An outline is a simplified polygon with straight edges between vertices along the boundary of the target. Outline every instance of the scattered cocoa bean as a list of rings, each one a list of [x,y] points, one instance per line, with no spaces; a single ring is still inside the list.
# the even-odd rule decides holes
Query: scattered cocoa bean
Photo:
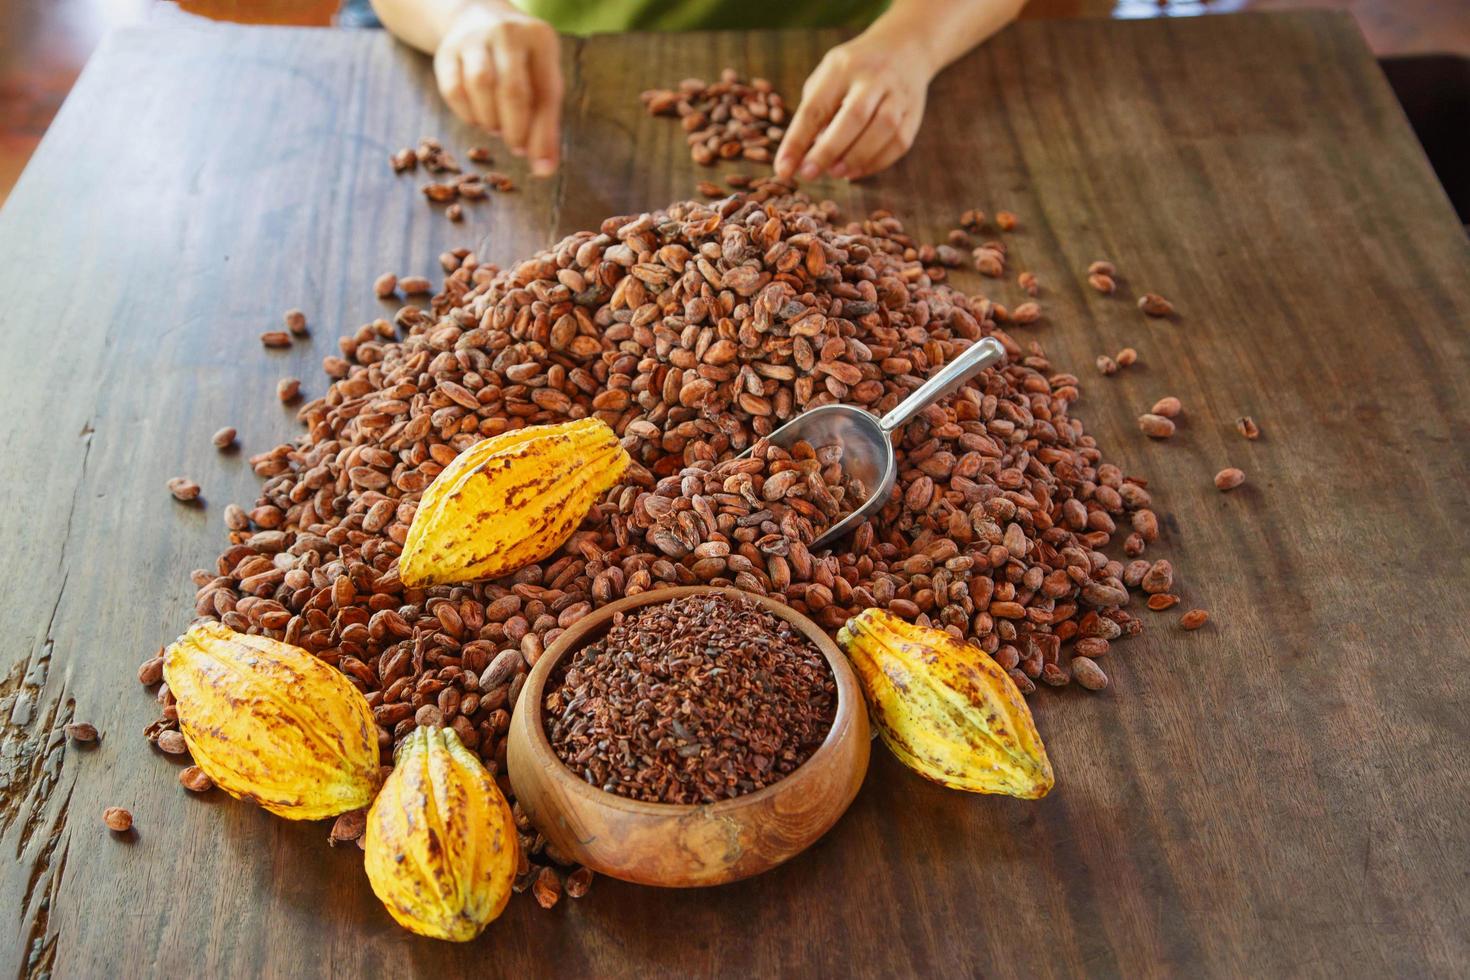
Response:
[[[981,274],[991,278],[1000,278],[1004,276],[1005,270],[1005,260],[1002,254],[990,248],[981,246],[973,251],[974,266]]]
[[[405,147],[390,156],[390,165],[395,173],[402,173],[414,170],[418,161],[412,147]]]
[[[143,662],[138,669],[138,678],[140,683],[146,686],[152,686],[159,683],[162,679],[163,673],[163,659],[160,655]]]
[[[1093,691],[1103,690],[1108,686],[1109,680],[1106,674],[1098,664],[1087,656],[1074,656],[1070,664],[1073,678],[1085,689]]]
[[[1173,570],[1171,562],[1166,559],[1160,559],[1153,563],[1141,581],[1141,587],[1145,593],[1151,594],[1167,592],[1173,585]]]
[[[1019,220],[1016,215],[1008,211],[1000,210],[995,214],[995,224],[1000,230],[1008,232],[1016,229],[1019,223]]]
[[[128,832],[133,826],[132,814],[125,808],[115,806],[104,809],[103,820],[108,829],[120,834]]]
[[[197,499],[201,491],[200,485],[184,477],[173,477],[167,481],[167,487],[170,493],[178,500],[184,502],[190,502]]]
[[[432,283],[426,277],[416,276],[407,276],[398,280],[397,284],[399,289],[406,295],[422,295],[432,292]]]
[[[566,895],[574,899],[578,899],[585,896],[589,890],[595,874],[591,869],[584,866],[579,866],[568,875],[564,883],[564,890]]]
[[[94,743],[99,739],[99,733],[95,726],[89,723],[69,723],[64,726],[63,730],[66,737],[77,743]]]
[[[561,895],[562,885],[560,877],[553,868],[547,866],[541,868],[532,887],[532,893],[539,906],[544,909],[550,909],[556,905]]]
[[[1174,309],[1171,303],[1161,295],[1150,293],[1146,293],[1138,299],[1138,307],[1146,315],[1152,317],[1166,317],[1172,314]]]
[[[1125,367],[1130,366],[1136,362],[1138,358],[1138,354],[1136,350],[1130,347],[1125,347],[1115,355],[1115,359],[1119,367]]]
[[[178,774],[178,780],[185,789],[193,793],[204,793],[213,788],[214,784],[212,779],[197,765],[191,765],[180,770]]]
[[[365,831],[368,812],[368,808],[363,808],[345,812],[337,816],[329,833],[329,845],[334,846],[340,844],[359,841]]]
[[[1243,470],[1233,467],[1227,467],[1216,474],[1214,480],[1215,487],[1221,491],[1227,491],[1237,488],[1245,482],[1246,476]]]
[[[211,440],[213,445],[218,449],[223,450],[228,449],[235,445],[237,436],[237,431],[235,428],[226,426],[221,428],[214,433]]]
[[[1181,615],[1180,626],[1186,630],[1195,630],[1201,627],[1208,621],[1209,615],[1207,611],[1203,609],[1193,609]]]
[[[1087,280],[1090,286],[1096,291],[1105,295],[1112,295],[1116,290],[1116,284],[1115,280],[1106,274],[1098,273],[1094,273],[1089,275]]]
[[[284,404],[290,404],[299,398],[301,384],[300,380],[289,376],[278,381],[276,389],[277,399]]]
[[[1260,434],[1260,429],[1250,416],[1242,416],[1235,421],[1236,428],[1240,435],[1249,440],[1255,440],[1259,438]]]
[[[285,312],[283,316],[284,323],[290,333],[297,336],[305,336],[308,332],[306,315],[300,310],[294,308]]]
[[[1171,437],[1175,432],[1175,423],[1167,417],[1154,413],[1146,413],[1138,417],[1138,424],[1141,431],[1150,438],[1163,439]]]
[[[374,282],[374,289],[375,295],[379,298],[389,298],[395,293],[398,283],[397,276],[392,273],[382,273]]]
[[[1021,325],[1028,325],[1041,320],[1042,312],[1040,305],[1034,302],[1027,302],[1018,305],[1011,313],[1010,318],[1011,322]]]
[[[1153,611],[1161,611],[1166,610],[1177,604],[1180,600],[1178,596],[1168,593],[1157,593],[1149,596],[1147,602],[1147,607]]]
[[[1175,396],[1166,396],[1158,400],[1150,410],[1153,414],[1172,419],[1178,416],[1182,411],[1182,402]]]
[[[1044,663],[1041,672],[1041,680],[1048,685],[1060,687],[1069,684],[1072,676],[1057,663]]]
[[[1099,355],[1096,359],[1095,364],[1100,373],[1106,376],[1116,374],[1119,368],[1118,363],[1113,358],[1106,355]]]
[[[178,755],[187,752],[187,744],[182,733],[176,730],[168,730],[160,733],[156,742],[159,749],[168,754]]]

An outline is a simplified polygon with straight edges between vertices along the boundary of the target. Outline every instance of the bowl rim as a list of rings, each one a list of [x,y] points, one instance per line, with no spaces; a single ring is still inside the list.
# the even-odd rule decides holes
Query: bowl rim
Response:
[[[525,710],[532,764],[546,771],[549,777],[570,785],[569,791],[595,804],[649,817],[676,818],[697,814],[715,817],[755,806],[802,785],[819,773],[818,763],[838,755],[840,740],[851,735],[855,711],[867,709],[857,679],[846,659],[831,637],[815,622],[783,602],[732,586],[666,586],[622,598],[595,610],[568,628],[536,661],[519,696],[534,698],[529,704],[517,704],[517,714]],[[834,675],[837,691],[837,708],[824,741],[798,768],[776,782],[759,790],[712,803],[684,804],[653,802],[623,796],[592,786],[570,769],[552,749],[544,727],[543,701],[545,682],[558,661],[586,644],[586,638],[619,612],[668,601],[684,596],[716,593],[731,594],[751,600],[797,627],[822,653]]]

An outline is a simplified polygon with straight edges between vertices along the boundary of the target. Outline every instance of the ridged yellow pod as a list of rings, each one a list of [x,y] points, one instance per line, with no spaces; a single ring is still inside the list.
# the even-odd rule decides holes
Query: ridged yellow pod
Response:
[[[631,461],[612,429],[600,419],[590,417],[562,424],[527,427],[481,441],[462,452],[440,473],[424,493],[409,530],[399,564],[400,579],[410,587],[457,583],[502,576],[550,555],[570,537],[600,495],[620,478]]]
[[[320,819],[369,805],[376,787],[379,758],[377,731],[367,700],[339,671],[300,648],[268,638],[238,633],[214,621],[198,623],[165,651],[164,677],[177,702],[179,725],[195,763],[219,786],[234,797],[254,801],[270,812],[289,819]]]
[[[904,764],[929,779],[954,789],[1035,799],[1043,796],[1054,786],[1054,773],[1028,707],[1010,677],[986,653],[957,641],[946,631],[916,626],[879,608],[869,608],[846,622],[837,640],[854,666],[869,704],[871,717],[884,742]]]
[[[399,924],[420,935],[460,942],[471,940],[502,912],[508,901],[517,865],[517,840],[510,807],[491,776],[473,753],[464,747],[452,729],[427,726],[414,730],[399,748],[395,765],[368,814],[364,843],[366,872],[374,892]]]

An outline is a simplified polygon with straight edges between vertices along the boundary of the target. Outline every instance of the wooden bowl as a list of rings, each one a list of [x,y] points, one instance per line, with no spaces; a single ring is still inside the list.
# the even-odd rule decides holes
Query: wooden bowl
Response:
[[[665,588],[643,593],[604,606],[569,628],[546,650],[527,677],[509,732],[508,772],[517,799],[534,825],[558,851],[600,873],[631,882],[670,887],[708,886],[733,881],[765,871],[798,854],[831,828],[857,794],[868,766],[870,744],[867,711],[855,676],[836,645],[815,623],[778,601],[733,589],[694,586]],[[607,792],[586,783],[555,755],[545,734],[542,709],[545,685],[557,661],[603,635],[615,614],[686,595],[723,592],[751,599],[797,628],[823,653],[836,679],[837,710],[826,740],[806,762],[780,781],[755,792],[712,804],[684,805],[643,802]]]

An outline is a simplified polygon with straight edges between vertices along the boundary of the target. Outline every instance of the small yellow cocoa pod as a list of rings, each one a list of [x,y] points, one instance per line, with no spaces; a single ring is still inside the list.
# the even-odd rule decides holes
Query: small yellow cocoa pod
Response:
[[[981,649],[957,641],[946,631],[916,626],[879,608],[869,608],[846,622],[837,639],[857,671],[875,726],[886,744],[903,763],[929,779],[954,789],[1035,799],[1044,796],[1055,783],[1052,768],[1026,702],[1008,675]]]
[[[368,814],[364,842],[366,871],[373,891],[400,925],[420,935],[460,942],[471,940],[502,912],[510,896],[517,865],[517,839],[511,810],[495,781],[473,753],[464,747],[452,729],[427,726],[414,730],[400,746],[394,767]]]
[[[458,583],[506,575],[550,555],[570,537],[600,495],[620,478],[631,461],[612,429],[600,419],[590,417],[562,424],[527,427],[484,440],[466,449],[443,470],[424,493],[409,530],[399,564],[400,579],[410,587]]]
[[[366,806],[374,796],[379,758],[377,730],[367,700],[339,671],[298,647],[264,637],[238,633],[215,621],[199,622],[165,651],[163,676],[177,702],[179,725],[194,761],[213,782],[237,798],[252,800],[274,814],[291,819],[319,819]]]

